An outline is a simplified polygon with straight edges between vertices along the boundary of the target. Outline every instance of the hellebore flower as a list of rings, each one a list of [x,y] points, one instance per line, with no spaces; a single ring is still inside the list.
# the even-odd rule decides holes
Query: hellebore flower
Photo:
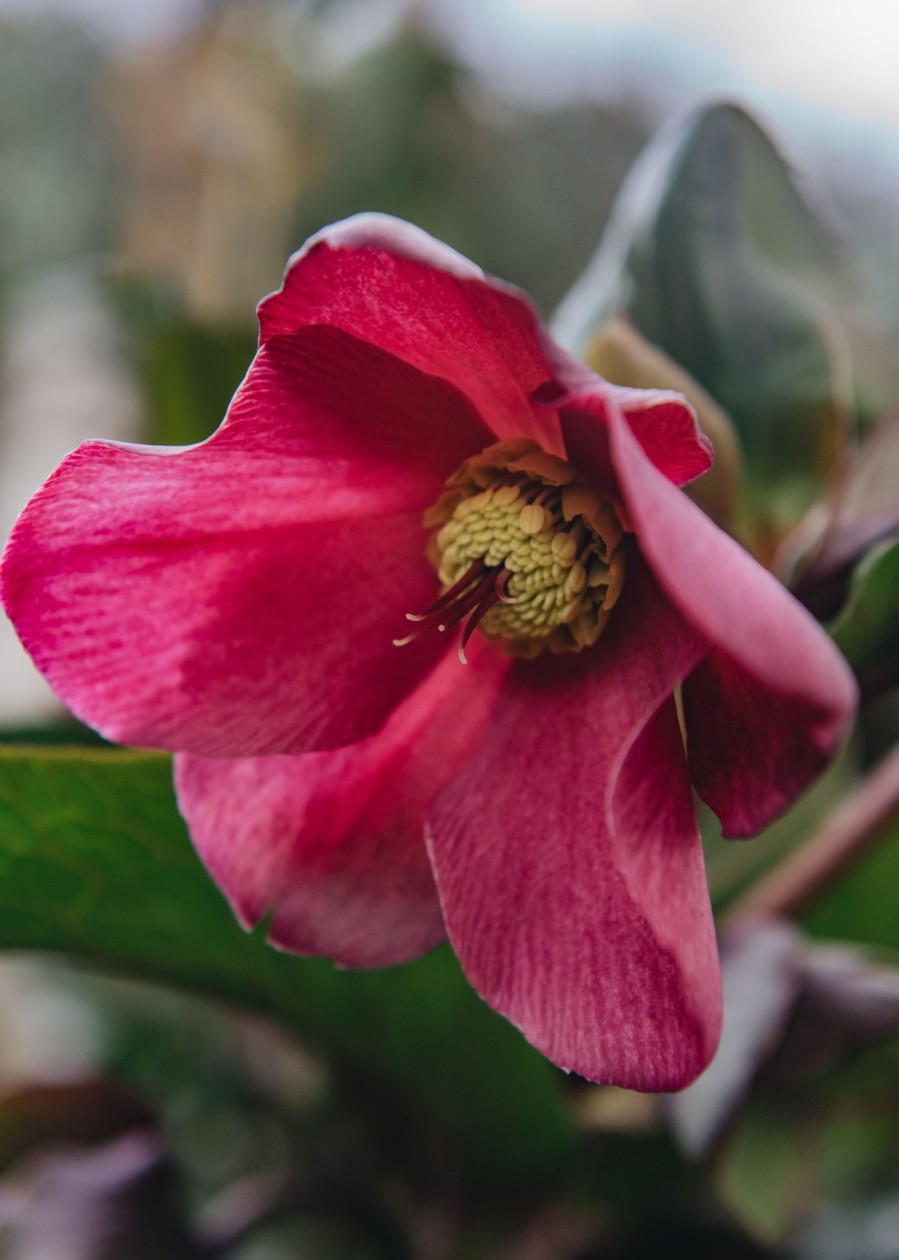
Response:
[[[591,1078],[654,1091],[681,1088],[709,1062],[720,1032],[720,978],[690,781],[734,836],[751,833],[787,806],[832,755],[855,706],[855,685],[842,659],[809,614],[677,488],[709,467],[710,447],[680,395],[613,387],[567,356],[548,338],[527,298],[411,226],[369,214],[324,230],[291,260],[281,289],[260,304],[261,345],[219,431],[199,446],[174,451],[91,441],[68,456],[24,511],[7,546],[3,601],[31,655],[71,710],[113,740],[175,750],[178,799],[200,854],[246,926],[271,914],[271,941],[286,950],[327,955],[347,966],[380,966],[415,958],[448,935],[474,988],[557,1064]],[[466,623],[465,666],[452,627]],[[681,687],[686,745],[673,695]]]

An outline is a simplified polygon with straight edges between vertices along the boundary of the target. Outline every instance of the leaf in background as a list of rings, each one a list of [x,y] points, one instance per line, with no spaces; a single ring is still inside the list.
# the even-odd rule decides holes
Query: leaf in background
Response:
[[[899,969],[892,958],[884,960],[856,946],[811,943],[787,921],[760,919],[723,933],[721,947],[724,1000],[724,1023],[720,1047],[710,1066],[691,1087],[665,1100],[665,1109],[682,1147],[693,1155],[702,1154],[714,1144],[739,1107],[752,1106],[752,1098],[780,1089],[802,1089],[806,1081],[851,1061],[863,1051],[899,1033]]]
[[[801,1221],[811,1198],[809,1179],[810,1156],[814,1155],[815,1127],[803,1123],[792,1108],[768,1102],[755,1103],[742,1118],[716,1167],[716,1189],[725,1206],[751,1235],[770,1245],[783,1242]]]
[[[134,751],[0,750],[0,948],[54,951],[132,975],[191,989],[274,1018],[326,1050],[331,1061],[409,1105],[458,1146],[469,1167],[492,1179],[546,1177],[563,1162],[574,1140],[559,1092],[558,1072],[474,995],[448,948],[415,964],[380,972],[339,972],[327,960],[298,958],[274,951],[258,934],[244,935],[197,859],[175,806],[168,757]]]
[[[804,926],[815,936],[884,947],[899,952],[899,915],[896,903],[896,891],[899,886],[899,817],[895,816],[884,827],[883,833],[861,863],[844,877],[823,899],[803,916]]]
[[[796,1082],[851,1059],[861,1051],[899,1032],[899,955],[886,961],[858,947],[831,944],[804,947],[801,957],[801,985],[795,1010],[784,1040],[768,1065],[767,1072],[779,1082]]]
[[[853,401],[846,332],[841,317],[853,285],[845,265],[806,202],[781,154],[755,120],[734,104],[705,106],[659,135],[642,156],[625,185],[595,260],[560,307],[555,323],[556,334],[574,352],[583,353],[596,326],[611,313],[625,313],[648,339],[664,350],[699,381],[732,418],[743,444],[749,487],[778,533],[814,500],[843,441]]]
[[[761,922],[722,939],[722,969],[724,1016],[721,1043],[712,1063],[693,1085],[665,1100],[666,1112],[684,1149],[697,1156],[710,1147],[738,1105],[756,1072],[781,1035],[800,984],[801,935],[785,922]]]
[[[899,539],[874,548],[856,569],[847,606],[831,631],[834,639],[853,667],[866,695],[877,694],[899,683]]]
[[[751,1101],[715,1166],[716,1188],[724,1204],[752,1234],[770,1244],[791,1243],[821,1203],[845,1206],[894,1185],[899,1136],[895,1118],[898,1103],[895,1048],[891,1046],[869,1055],[851,1070],[841,1070],[813,1083],[768,1092]],[[877,1254],[885,1260],[895,1255],[895,1231],[883,1234],[884,1248]],[[859,1260],[861,1249],[844,1253],[844,1260]],[[824,1253],[802,1251],[801,1255],[818,1258]]]
[[[865,440],[844,469],[833,492],[824,503],[812,510],[785,545],[778,559],[778,566],[796,596],[820,619],[831,619],[843,605],[853,569],[869,550],[877,544],[899,536],[899,413],[892,413]]]
[[[105,142],[106,128],[97,108],[96,84],[101,61],[101,44],[81,25],[45,14],[43,22],[19,22],[6,8],[0,16],[0,166],[0,239],[0,283],[96,251],[108,251],[112,245],[113,208],[118,196],[115,163]]]
[[[218,427],[256,349],[256,334],[253,328],[205,325],[186,315],[176,297],[159,287],[135,283],[115,289],[122,321],[132,337],[136,362],[142,377],[146,402],[145,441],[163,445],[189,445],[204,440]]]
[[[176,1209],[181,1191],[179,1173],[156,1134],[138,1129],[121,1135],[101,1146],[79,1147],[66,1144],[36,1150],[0,1181],[0,1229],[5,1260],[44,1260],[64,1256],[68,1260],[180,1260],[209,1260],[209,1251],[188,1235]]]

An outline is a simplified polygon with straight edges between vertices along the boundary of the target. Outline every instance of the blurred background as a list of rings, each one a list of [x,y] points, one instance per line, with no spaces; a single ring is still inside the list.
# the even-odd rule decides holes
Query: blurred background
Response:
[[[899,343],[899,7],[891,0],[763,0],[741,6],[694,0],[0,0],[0,533],[64,453],[88,436],[182,444],[202,439],[218,424],[255,348],[255,302],[278,284],[287,256],[323,224],[367,208],[404,216],[534,296],[547,318],[589,263],[628,168],[659,125],[710,97],[738,99],[768,125],[832,236],[849,254],[871,317],[893,348]],[[0,968],[0,1254],[18,1260],[225,1256],[248,1260],[375,1256],[563,1258],[793,1255],[824,1260],[895,1260],[899,1255],[899,1151],[895,1044],[852,1066],[853,1081],[820,1074],[808,1096],[785,1069],[779,1085],[795,1103],[795,1127],[781,1129],[770,1097],[711,1172],[677,1147],[650,1100],[620,1091],[582,1088],[552,1073],[588,1155],[571,1162],[557,1129],[522,1126],[521,1141],[556,1152],[538,1171],[472,1170],[454,1147],[428,1142],[387,1105],[335,1090],[327,1057],[297,1047],[265,1025],[153,989],[26,958]],[[5,623],[0,628],[0,727],[6,740],[87,741],[90,736],[67,722]],[[898,945],[894,898],[875,912],[871,945]],[[899,1010],[895,981],[882,979],[881,1008]]]

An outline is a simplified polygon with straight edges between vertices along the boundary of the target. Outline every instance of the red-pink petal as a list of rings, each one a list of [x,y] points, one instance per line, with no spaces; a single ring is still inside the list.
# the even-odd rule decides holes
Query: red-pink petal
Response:
[[[386,350],[421,370],[452,384],[464,394],[499,439],[530,437],[555,454],[563,453],[555,411],[533,406],[530,395],[552,377],[542,327],[528,298],[510,286],[484,276],[480,268],[410,224],[379,214],[362,214],[318,232],[290,261],[281,289],[260,303],[259,313],[262,343],[310,324],[331,324]]]
[[[690,482],[710,469],[714,456],[711,441],[701,430],[694,412],[687,402],[678,395],[658,390],[627,390],[614,386],[616,402],[636,439],[650,460],[670,481],[679,486]]]
[[[720,1023],[720,999],[714,933],[682,742],[670,693],[705,651],[705,645],[674,610],[634,554],[625,593],[603,638],[592,650],[518,665],[511,672],[482,748],[437,798],[428,815],[428,837],[449,936],[474,987],[556,1063],[590,1078],[642,1089],[679,1089],[700,1072],[715,1049]]]
[[[632,433],[650,461],[675,485],[684,485],[706,472],[712,464],[714,452],[710,441],[700,428],[695,412],[683,396],[672,391],[631,389],[606,382],[555,347],[556,381],[565,392],[554,404],[559,408],[568,457],[580,467],[582,445],[592,448],[592,454],[583,460],[584,470],[596,469],[599,448],[607,452],[609,414],[613,412],[625,419]],[[608,453],[599,460],[603,469],[608,460]]]
[[[782,810],[806,786],[836,750],[856,707],[856,686],[847,665],[823,630],[786,590],[652,465],[620,416],[610,413],[611,452],[628,515],[643,554],[671,599],[716,651],[685,686],[689,760],[697,789],[719,815],[727,835],[742,835],[757,829]]]
[[[753,835],[789,807],[831,760],[843,726],[821,708],[779,693],[759,683],[722,652],[713,652],[684,682],[683,699],[691,776],[698,793],[720,818],[726,836],[733,838]]]
[[[326,955],[347,966],[384,966],[417,957],[441,941],[446,935],[423,837],[424,810],[432,795],[456,770],[480,738],[508,660],[482,641],[472,647],[469,666],[462,666],[454,654],[448,655],[431,676],[397,709],[379,733],[355,745],[330,752],[234,760],[206,759],[182,754],[176,761],[176,783],[180,804],[200,854],[244,925],[250,928],[271,914],[270,940],[284,949],[302,953]]]
[[[23,513],[7,548],[2,575],[4,603],[26,646],[55,689],[78,716],[114,740],[224,756],[282,753],[340,745],[370,734],[427,671],[445,646],[434,636],[397,650],[391,639],[403,633],[404,614],[429,605],[437,583],[426,557],[422,514],[446,475],[484,436],[477,418],[455,392],[373,349],[324,328],[279,341],[259,355],[221,430],[203,445],[178,452],[89,442],[67,459]]]
[[[448,477],[463,461],[493,441],[492,433],[461,392],[446,382],[426,375],[401,359],[339,328],[313,324],[261,347],[218,432],[210,439],[220,445],[254,446],[289,460],[301,457],[319,460],[320,497],[327,496],[330,471],[351,468],[355,480],[390,481],[399,496],[408,499],[411,494],[426,508],[436,499]]]

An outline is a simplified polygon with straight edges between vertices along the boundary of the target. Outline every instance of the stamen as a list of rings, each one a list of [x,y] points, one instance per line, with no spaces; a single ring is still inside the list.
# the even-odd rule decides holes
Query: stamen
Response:
[[[405,613],[406,619],[415,622],[425,621],[435,613],[452,603],[455,598],[461,593],[480,575],[484,568],[483,561],[474,561],[464,575],[449,589],[445,592],[421,614]]]
[[[423,612],[405,614],[416,627],[407,637],[394,641],[400,646],[434,630],[442,632],[461,625],[459,660],[466,662],[465,648],[476,628],[488,638],[505,640],[508,650],[529,659],[543,651],[577,651],[596,643],[620,592],[625,570],[622,528],[612,499],[605,499],[602,489],[579,482],[575,470],[560,459],[542,453],[536,444],[523,439],[497,444],[467,461],[447,483],[445,492],[425,516],[425,524],[434,530],[429,551],[444,590]],[[513,577],[515,595],[509,594]]]
[[[460,661],[463,665],[468,663],[465,651],[467,644],[478,624],[494,604],[498,601],[499,597],[494,588],[485,598],[468,619],[460,641],[458,651]]]
[[[545,487],[532,497],[528,496],[528,501],[537,505],[549,508],[550,501],[554,499],[560,502],[561,494],[557,487],[548,486]]]
[[[407,618],[418,623],[413,631],[402,639],[393,640],[394,646],[405,646],[433,628],[442,633],[462,621],[473,609],[477,610],[485,599],[489,597],[488,607],[503,597],[497,590],[497,584],[506,582],[511,575],[507,571],[485,566],[483,561],[475,561],[459,581],[437,600],[422,614],[406,614]]]
[[[469,593],[452,605],[449,611],[449,616],[437,627],[441,632],[452,626],[458,625],[472,609],[476,609],[488,594],[492,594],[495,578],[493,569],[486,572],[482,580]]]
[[[460,659],[466,663],[464,648],[477,625],[493,605],[499,602],[513,604],[517,601],[508,594],[507,587],[513,573],[504,567],[487,566],[480,560],[471,565],[463,576],[422,614],[406,614],[407,618],[418,623],[413,631],[404,638],[393,640],[394,646],[405,646],[433,628],[442,632],[468,618],[459,649]]]
[[[511,571],[503,567],[496,575],[494,588],[497,596],[498,601],[508,604],[514,604],[518,602],[516,598],[508,595],[508,584],[512,576]]]

